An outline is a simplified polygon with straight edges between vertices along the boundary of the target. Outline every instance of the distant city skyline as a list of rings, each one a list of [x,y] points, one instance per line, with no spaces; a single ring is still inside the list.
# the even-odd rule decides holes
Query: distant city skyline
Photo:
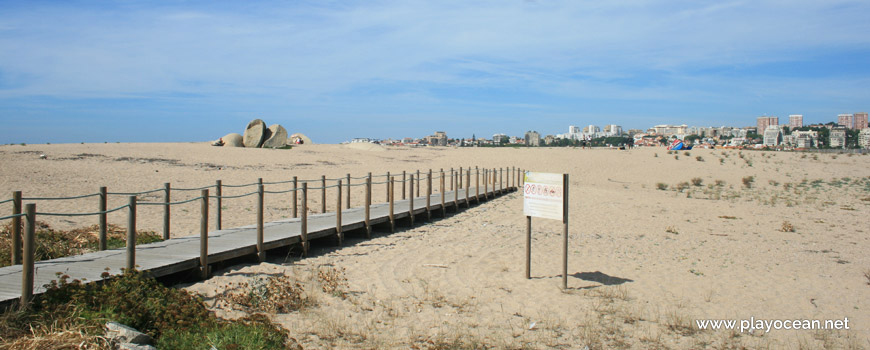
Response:
[[[194,142],[214,140],[230,132],[242,132],[248,121],[257,118],[285,126],[290,133],[302,132],[318,143],[338,143],[358,137],[386,138],[425,137],[437,130],[453,137],[490,136],[498,132],[517,137],[532,129],[544,135],[566,133],[568,125],[621,125],[623,130],[644,129],[660,124],[683,124],[699,126],[752,126],[760,116],[777,116],[786,125],[790,115],[802,115],[804,124],[836,122],[839,114],[868,112],[870,91],[870,20],[870,2],[812,1],[623,2],[525,1],[382,1],[370,2],[100,2],[0,2],[0,143],[157,142]]]

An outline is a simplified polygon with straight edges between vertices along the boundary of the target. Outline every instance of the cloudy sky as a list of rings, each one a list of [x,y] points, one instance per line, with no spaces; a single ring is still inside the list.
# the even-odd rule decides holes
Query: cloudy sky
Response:
[[[490,136],[497,132],[518,135],[531,128],[545,134],[565,133],[569,125],[617,124],[627,128],[644,128],[663,123],[751,126],[757,116],[805,114],[805,122],[832,122],[837,114],[870,111],[870,1],[809,0],[693,1],[449,1],[170,1],[0,1],[0,143],[205,141],[242,130],[253,117],[284,125],[291,132],[304,132],[317,142],[336,143],[356,137],[421,137],[443,129],[450,137]]]

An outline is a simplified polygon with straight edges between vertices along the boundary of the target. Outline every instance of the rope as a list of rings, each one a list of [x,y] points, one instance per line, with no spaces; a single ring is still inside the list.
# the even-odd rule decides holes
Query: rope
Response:
[[[331,185],[323,187],[309,187],[306,189],[310,190],[314,190],[327,189],[339,186],[336,183],[335,185]]]
[[[239,198],[251,195],[253,194],[257,194],[258,192],[254,191],[256,192],[251,192],[246,194],[230,196],[208,196],[211,198],[232,199],[235,198]]]
[[[156,192],[161,192],[165,190],[161,188],[162,189],[157,189],[148,191],[132,193],[118,192],[107,192],[108,195],[125,195],[130,196],[128,195],[133,195],[137,196]]]
[[[351,179],[365,179],[369,176],[365,175],[364,176],[356,177],[351,177]]]
[[[216,185],[208,185],[210,186],[205,186],[197,188],[173,188],[173,190],[180,191],[191,191],[207,189],[212,187],[216,187]]]
[[[111,213],[125,208],[129,207],[129,203],[128,205],[124,205],[116,208],[104,211],[95,212],[89,213],[49,213],[37,212],[36,215],[56,216],[71,217],[87,216],[105,214]]]
[[[187,200],[175,202],[166,203],[164,202],[138,202],[138,204],[145,205],[174,205],[183,204],[202,199],[203,197],[201,196],[199,197],[195,197]]]
[[[11,202],[15,199],[6,199],[8,200],[0,201],[0,204],[3,204],[9,202]]]
[[[233,188],[238,188],[250,186],[256,185],[259,183],[249,183],[251,184],[234,185],[222,184],[222,187]]]
[[[24,213],[19,213],[21,214],[16,214],[8,216],[2,217],[0,217],[0,220],[12,219],[13,218],[26,216],[26,214]]]
[[[40,197],[22,198],[22,200],[69,200],[85,198],[94,196],[98,196],[101,194],[99,193],[92,193],[94,194],[89,194],[85,195],[70,197],[45,198]]]
[[[264,185],[271,184],[281,184],[290,183],[294,181],[292,180],[288,180],[284,181],[280,181],[268,182],[263,182]]]
[[[268,191],[264,190],[264,193],[275,194],[279,194],[291,192],[299,190],[297,189],[287,189],[289,190],[279,191]]]

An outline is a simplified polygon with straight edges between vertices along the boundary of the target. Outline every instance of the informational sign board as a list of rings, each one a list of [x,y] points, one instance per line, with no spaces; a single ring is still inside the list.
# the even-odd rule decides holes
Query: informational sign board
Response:
[[[563,175],[564,174],[531,172],[525,172],[523,209],[524,215],[534,217],[558,220],[562,221],[564,218],[564,198]]]

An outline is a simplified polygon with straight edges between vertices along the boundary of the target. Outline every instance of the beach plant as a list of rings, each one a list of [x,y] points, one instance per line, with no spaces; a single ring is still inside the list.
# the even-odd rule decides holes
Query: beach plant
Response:
[[[684,155],[688,157],[689,156],[691,156],[691,153],[689,151],[685,151],[684,154]]]
[[[227,291],[218,297],[218,300],[234,309],[251,313],[261,312],[274,313],[286,313],[299,310],[305,307],[313,305],[313,302],[306,297],[302,284],[283,274],[264,277],[253,277],[247,281],[229,285]]]
[[[679,182],[675,187],[679,192],[683,192],[684,190],[688,189],[690,185],[689,184],[688,182]]]
[[[317,278],[323,292],[330,295],[344,299],[347,297],[348,282],[345,276],[345,268],[340,269],[335,267],[323,267],[318,270],[318,274]]]
[[[870,269],[868,269],[864,271],[864,276],[867,280],[867,285],[870,285]]]
[[[659,190],[667,190],[668,186],[668,184],[660,182],[656,184],[656,188]]]
[[[793,225],[788,221],[783,221],[780,231],[783,232],[795,232],[795,229]]]
[[[704,160],[702,156],[696,156],[696,160],[700,162],[704,162]]]
[[[679,155],[676,155],[675,153],[674,158],[676,160],[680,159],[679,158]]]
[[[691,182],[693,186],[702,186],[703,182],[703,179],[699,177],[696,177],[691,179]]]
[[[752,186],[755,180],[754,176],[746,176],[742,178],[742,182],[743,184],[747,189],[752,188]]]

